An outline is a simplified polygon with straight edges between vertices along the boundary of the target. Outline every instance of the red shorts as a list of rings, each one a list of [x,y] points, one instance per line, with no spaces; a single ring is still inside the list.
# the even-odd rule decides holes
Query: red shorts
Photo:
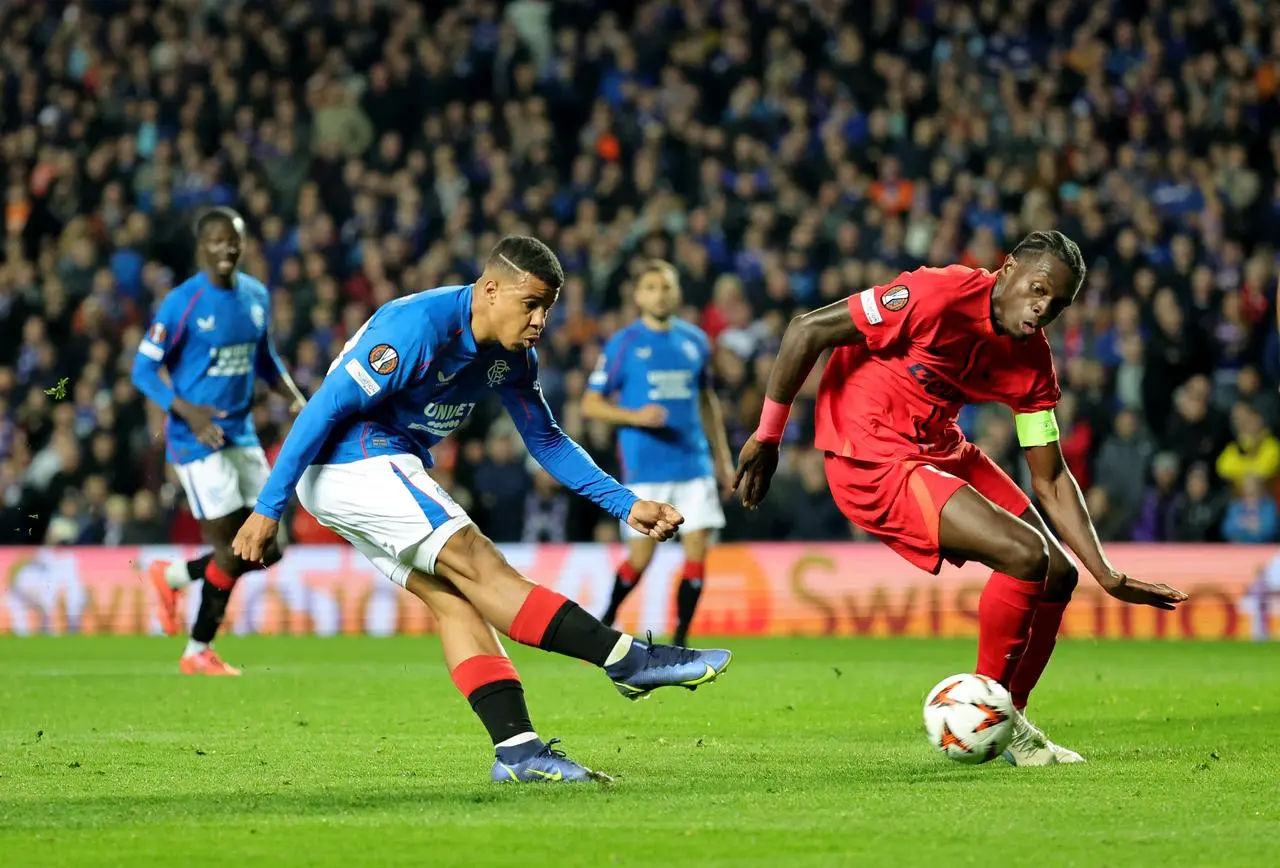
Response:
[[[1030,506],[1030,499],[988,456],[972,443],[965,442],[952,453],[939,456],[919,456],[881,464],[869,464],[826,453],[826,474],[834,500],[844,514],[853,524],[875,536],[907,560],[933,575],[939,572],[943,558],[939,548],[938,529],[942,508],[953,494],[967,483],[991,502],[1018,517]],[[958,565],[963,562],[947,558]]]

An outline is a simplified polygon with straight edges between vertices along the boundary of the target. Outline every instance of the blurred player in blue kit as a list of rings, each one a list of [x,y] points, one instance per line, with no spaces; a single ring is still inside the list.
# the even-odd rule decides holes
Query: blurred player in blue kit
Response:
[[[281,557],[281,543],[274,541],[257,564],[235,557],[231,544],[270,472],[251,417],[256,381],[261,378],[300,411],[305,402],[275,350],[269,334],[270,301],[267,289],[257,279],[236,270],[245,242],[245,223],[238,213],[219,207],[200,216],[196,228],[198,273],[171,291],[160,303],[156,316],[138,349],[131,377],[137,388],[166,412],[167,457],[177,474],[211,552],[187,563],[154,562],[147,575],[158,597],[157,615],[164,633],[176,636],[182,624],[178,609],[182,588],[203,579],[201,603],[179,666],[183,674],[238,675],[240,671],[222,661],[210,645],[223,621],[233,587],[242,574],[276,563]],[[162,367],[168,372],[168,384],[160,374]]]
[[[583,660],[603,668],[621,694],[636,700],[663,686],[695,687],[715,680],[730,662],[731,653],[649,644],[605,626],[574,602],[518,573],[426,471],[433,463],[429,449],[458,428],[489,393],[499,396],[533,457],[557,479],[640,532],[661,540],[673,535],[683,518],[670,504],[641,499],[605,473],[557,426],[538,386],[537,343],[564,279],[559,260],[542,242],[528,236],[510,236],[497,243],[476,283],[414,294],[386,304],[351,338],[287,437],[254,510],[236,536],[233,549],[243,559],[256,562],[268,554],[288,497],[295,491],[309,513],[349,541],[386,576],[424,601],[437,617],[445,659],[454,681],[490,734],[496,755],[491,774],[496,781],[568,781],[601,778],[541,740],[530,722],[521,683],[493,628],[520,643]]]
[[[712,384],[711,342],[699,328],[676,317],[682,299],[678,274],[672,265],[660,260],[647,263],[639,274],[633,297],[641,317],[610,338],[589,381],[582,403],[583,415],[619,426],[618,443],[625,482],[641,497],[671,502],[685,518],[679,533],[686,556],[676,596],[677,621],[673,643],[684,645],[703,586],[706,558],[712,535],[725,525],[720,495],[732,491],[734,468],[719,402]],[[609,606],[602,620],[612,626],[621,605],[652,561],[656,542],[623,526],[630,553],[618,569]]]

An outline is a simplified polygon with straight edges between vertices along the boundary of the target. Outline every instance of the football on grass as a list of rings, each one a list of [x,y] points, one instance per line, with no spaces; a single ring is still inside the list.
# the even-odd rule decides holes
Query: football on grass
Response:
[[[924,724],[929,740],[936,749],[955,761],[967,764],[981,764],[998,757],[1007,748],[1012,737],[1014,711],[1009,693],[997,682],[985,676],[973,674],[957,674],[942,680],[928,694],[923,708]]]

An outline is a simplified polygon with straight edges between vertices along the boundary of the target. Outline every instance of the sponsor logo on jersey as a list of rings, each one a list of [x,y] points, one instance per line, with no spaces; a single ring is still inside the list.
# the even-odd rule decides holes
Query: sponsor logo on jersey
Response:
[[[408,425],[411,429],[425,431],[432,435],[439,437],[447,436],[458,428],[469,417],[475,406],[475,402],[465,402],[455,404],[433,403],[427,404],[423,411],[426,422],[415,422]]]
[[[380,386],[368,371],[362,366],[358,360],[353,358],[348,361],[343,367],[362,390],[370,397],[374,396],[381,390]]]
[[[247,343],[211,348],[209,353],[211,361],[210,366],[207,370],[206,375],[212,377],[223,377],[242,376],[248,374],[252,370],[256,344],[252,343]]]
[[[647,359],[652,355],[652,349],[646,346],[637,348],[635,354],[637,358],[642,360]]]
[[[510,373],[511,368],[507,361],[503,359],[496,359],[488,370],[486,374],[488,385],[491,388],[503,383],[506,377]]]
[[[388,375],[395,371],[398,365],[398,352],[391,346],[387,344],[379,344],[370,351],[368,358],[369,364],[377,374]]]
[[[671,371],[650,371],[645,374],[649,386],[648,401],[665,401],[688,400],[694,397],[693,381],[694,373],[688,370],[675,370]]]
[[[891,312],[895,312],[900,310],[905,307],[909,300],[909,289],[904,285],[896,285],[883,293],[880,299],[881,303],[885,309]]]
[[[215,317],[211,315],[206,317],[198,317],[196,320],[196,324],[199,330],[203,332],[213,331],[215,327]]]
[[[151,327],[148,334],[148,339],[153,343],[159,346],[163,346],[167,337],[167,331],[163,323],[159,322],[155,322]]]
[[[439,384],[448,384],[455,378],[458,372],[456,371],[450,374],[446,375],[444,371],[438,371],[437,376]]]

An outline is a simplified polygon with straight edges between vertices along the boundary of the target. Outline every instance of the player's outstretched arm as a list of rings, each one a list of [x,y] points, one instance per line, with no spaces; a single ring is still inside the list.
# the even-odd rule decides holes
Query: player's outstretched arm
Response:
[[[1067,467],[1058,440],[1024,447],[1024,453],[1031,472],[1033,489],[1048,516],[1064,540],[1108,594],[1125,602],[1148,605],[1163,609],[1171,609],[1188,598],[1186,594],[1164,584],[1150,584],[1131,578],[1113,566],[1103,550],[1077,482]]]
[[[852,317],[847,299],[797,317],[788,325],[770,375],[759,425],[740,453],[734,485],[744,506],[754,509],[767,493],[778,462],[778,450],[790,411],[790,405],[821,354],[832,347],[859,343],[863,337]]]
[[[499,395],[529,451],[538,463],[563,485],[595,503],[607,512],[639,531],[661,541],[672,537],[683,520],[683,516],[669,504],[638,500],[636,495],[602,470],[583,449],[558,426],[532,373],[528,378],[500,389]]]

